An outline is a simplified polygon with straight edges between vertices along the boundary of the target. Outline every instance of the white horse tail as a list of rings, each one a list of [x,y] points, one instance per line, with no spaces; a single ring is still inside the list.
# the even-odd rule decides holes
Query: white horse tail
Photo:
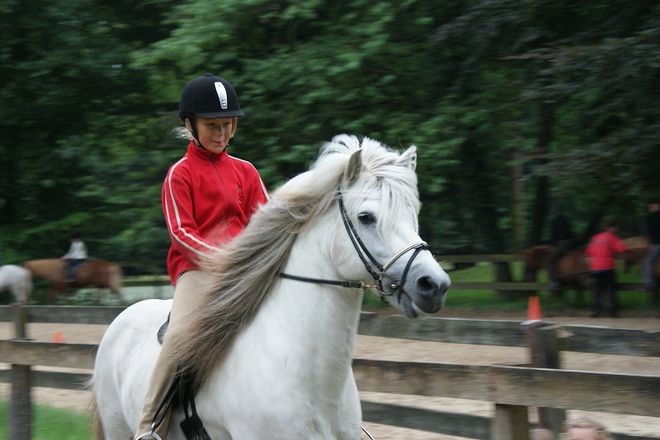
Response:
[[[93,379],[90,379],[86,385],[86,388],[91,391],[91,397],[89,403],[89,413],[95,440],[105,440],[102,423],[99,415],[96,397],[93,387]]]

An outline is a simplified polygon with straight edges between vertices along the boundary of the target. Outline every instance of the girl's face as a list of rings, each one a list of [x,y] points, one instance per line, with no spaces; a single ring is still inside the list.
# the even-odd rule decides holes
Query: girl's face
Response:
[[[208,119],[197,115],[195,119],[198,138],[204,148],[216,154],[223,152],[226,148],[236,128],[237,122],[237,118],[220,118]],[[189,118],[185,122],[187,130],[192,133],[192,127]]]

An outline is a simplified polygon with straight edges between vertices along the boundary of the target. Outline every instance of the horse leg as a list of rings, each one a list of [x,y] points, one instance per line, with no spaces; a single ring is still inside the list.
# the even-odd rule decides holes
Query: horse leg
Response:
[[[46,301],[47,304],[55,304],[57,299],[58,294],[63,296],[66,303],[70,302],[69,301],[68,294],[68,289],[65,284],[61,283],[54,283],[52,287],[47,296]]]
[[[98,288],[96,293],[95,298],[94,304],[97,306],[101,305],[101,303],[102,297],[104,293],[104,289],[102,288]]]
[[[111,290],[111,292],[117,296],[119,303],[122,306],[126,306],[127,304],[122,295],[120,289],[116,287],[113,287],[109,290]]]
[[[127,306],[128,303],[126,301],[123,297],[120,292],[118,292],[116,293],[119,299],[119,304],[122,306]]]
[[[120,305],[126,306],[127,304],[123,297],[121,293],[122,279],[122,275],[121,268],[117,267],[115,269],[110,271],[108,279],[108,286],[113,294],[116,295],[119,301]]]

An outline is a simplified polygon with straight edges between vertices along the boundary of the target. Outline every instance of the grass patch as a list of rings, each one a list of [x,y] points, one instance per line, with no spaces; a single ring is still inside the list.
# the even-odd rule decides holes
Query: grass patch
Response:
[[[74,411],[41,405],[34,405],[33,411],[32,440],[92,440],[93,437],[91,428],[91,424],[88,416]],[[4,427],[0,432],[1,439],[7,439],[9,436],[9,429],[8,416],[9,406],[7,401],[0,401],[0,426]]]

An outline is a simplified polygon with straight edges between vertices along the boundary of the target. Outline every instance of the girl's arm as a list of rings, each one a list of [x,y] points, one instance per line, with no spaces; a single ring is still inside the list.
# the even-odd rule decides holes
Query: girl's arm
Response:
[[[176,164],[170,170],[163,186],[162,195],[163,210],[169,233],[173,244],[181,254],[186,256],[190,261],[196,261],[210,251],[216,251],[221,248],[206,240],[200,235],[198,226],[195,221],[193,215],[192,190],[190,184],[181,174],[176,173]]]

